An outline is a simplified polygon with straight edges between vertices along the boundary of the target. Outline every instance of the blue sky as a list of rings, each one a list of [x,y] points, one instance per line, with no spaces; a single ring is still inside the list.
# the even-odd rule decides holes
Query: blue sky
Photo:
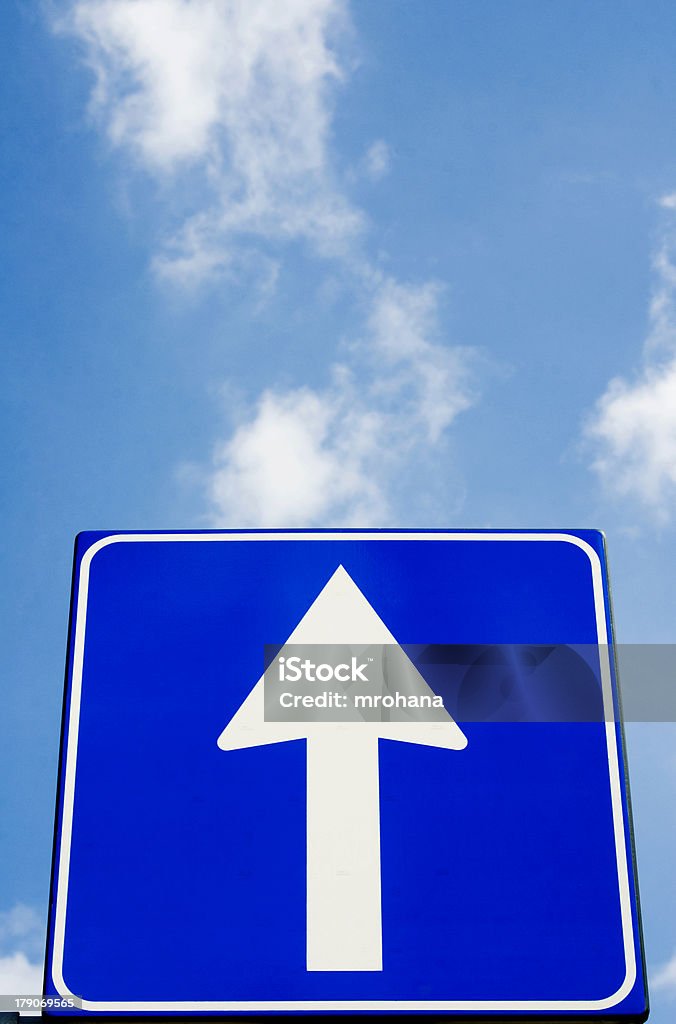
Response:
[[[28,976],[38,962],[47,893],[72,540],[77,530],[169,527],[341,525],[600,527],[607,532],[619,639],[625,642],[675,642],[676,470],[676,11],[671,3],[538,3],[300,0],[284,5],[195,0],[98,0],[41,5],[11,0],[0,9],[1,118],[0,199],[4,248],[2,298],[4,471],[3,742],[0,754],[3,868],[0,874],[0,984]],[[661,724],[628,727],[648,960],[655,978],[653,1020],[669,1021],[676,996],[676,900],[672,865],[676,860],[676,726]]]

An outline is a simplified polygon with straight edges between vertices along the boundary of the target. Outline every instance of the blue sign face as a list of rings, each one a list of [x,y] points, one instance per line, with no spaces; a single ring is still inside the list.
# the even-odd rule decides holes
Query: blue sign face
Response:
[[[489,1017],[644,1020],[646,1004],[621,731],[617,715],[603,540],[595,531],[560,532],[315,532],[82,534],[77,543],[45,995],[63,998],[66,1014],[124,1014],[405,1013]],[[264,652],[298,645],[402,645],[430,695],[442,695],[445,710],[409,721],[388,713],[367,721],[269,720],[264,710]],[[326,679],[368,680],[366,655],[325,672]],[[548,688],[546,705],[567,709],[554,715],[528,714],[531,679]],[[569,653],[549,675],[537,667],[563,645]],[[581,662],[593,683],[580,705],[580,671]],[[572,690],[576,708],[600,708],[598,715],[570,713]],[[284,684],[302,661],[286,663]],[[594,671],[579,650],[598,655]],[[334,692],[333,683],[317,682],[318,692]],[[522,667],[505,673],[510,658]]]

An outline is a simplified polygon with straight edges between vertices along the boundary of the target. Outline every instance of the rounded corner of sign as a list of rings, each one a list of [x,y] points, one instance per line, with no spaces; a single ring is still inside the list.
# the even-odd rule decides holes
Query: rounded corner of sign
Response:
[[[630,995],[636,984],[637,976],[636,962],[635,957],[632,956],[626,966],[626,971],[624,980],[617,990],[605,999],[599,1000],[598,1004],[600,1008],[612,1008],[616,1006]],[[641,1016],[640,1020],[646,1019]]]
[[[66,1000],[75,1000],[80,1001],[80,998],[70,989],[63,976],[63,966],[54,959],[51,964],[50,974],[52,983],[59,997]]]
[[[644,995],[644,1006],[640,1013],[635,1019],[635,1024],[644,1024],[649,1018],[651,1009],[647,989]]]
[[[81,559],[81,566],[89,568],[95,556],[103,549],[115,543],[121,542],[125,539],[125,535],[117,533],[109,535],[93,542],[84,552]],[[80,535],[84,536],[86,532]]]
[[[573,532],[569,533],[558,533],[552,535],[552,539],[571,544],[584,552],[589,559],[593,569],[601,570],[601,561],[598,552],[586,541]],[[604,541],[606,541],[602,531],[594,530],[593,532],[599,533]]]

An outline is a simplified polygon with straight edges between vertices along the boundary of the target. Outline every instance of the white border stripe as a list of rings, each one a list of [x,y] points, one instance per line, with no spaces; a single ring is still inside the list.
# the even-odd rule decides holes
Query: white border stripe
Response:
[[[591,562],[598,642],[601,653],[601,671],[611,797],[626,971],[625,980],[616,992],[597,1000],[563,1001],[559,1000],[539,1001],[483,1000],[459,1001],[419,1000],[415,1001],[385,1000],[253,1001],[225,1002],[201,1001],[177,1002],[152,1001],[138,1002],[99,1002],[83,998],[84,1010],[103,1012],[230,1012],[355,1010],[444,1011],[573,1011],[606,1009],[616,1005],[630,993],[636,980],[636,964],[621,781],[612,688],[601,562],[593,548],[580,538],[565,533],[356,533],[243,533],[187,534],[183,533],[110,535],[96,542],[85,552],[80,565],[64,781],[52,963],[52,981],[62,998],[74,997],[63,977],[63,964],[76,768],[89,576],[92,560],[100,550],[113,543],[158,542],[300,541],[552,541],[570,543],[584,551]]]

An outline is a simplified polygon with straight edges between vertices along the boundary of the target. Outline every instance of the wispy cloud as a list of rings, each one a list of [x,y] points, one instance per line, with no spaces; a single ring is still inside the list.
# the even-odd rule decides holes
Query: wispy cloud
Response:
[[[35,995],[42,993],[43,971],[41,961],[44,951],[44,940],[45,927],[43,917],[33,908],[22,903],[18,903],[8,910],[0,912],[0,994]]]
[[[112,145],[126,151],[140,167],[165,182],[190,175],[191,210],[169,235],[156,258],[157,271],[187,285],[228,270],[251,239],[286,241],[303,238],[325,254],[337,252],[362,229],[362,218],[337,189],[328,150],[333,96],[344,75],[340,51],[349,30],[344,0],[288,0],[284,4],[263,0],[77,0],[57,22],[58,29],[76,36],[84,47],[86,61],[96,76],[90,110]]]
[[[0,993],[4,995],[41,995],[43,986],[43,967],[28,960],[25,954],[18,952],[11,955],[0,957]]]
[[[475,400],[471,352],[444,343],[440,322],[439,286],[432,282],[400,282],[368,256],[368,217],[350,199],[332,148],[332,117],[337,88],[348,75],[350,27],[345,0],[92,0],[77,0],[59,23],[60,30],[76,36],[96,77],[91,110],[111,142],[162,183],[157,192],[167,196],[167,183],[181,181],[190,209],[164,240],[153,261],[160,276],[185,285],[198,284],[248,264],[263,265],[271,283],[287,242],[303,242],[310,257],[338,265],[355,309],[363,310],[363,328],[345,351],[343,360],[327,368],[324,386],[311,389],[303,384],[266,389],[215,446],[212,462],[201,474],[210,520],[216,524],[269,525],[384,521],[393,514],[392,487],[423,450],[434,450],[456,417]],[[361,173],[375,180],[387,173],[390,148],[379,138],[367,149]]]
[[[378,139],[371,144],[367,150],[364,157],[364,170],[367,177],[374,181],[379,180],[387,174],[389,170],[391,159],[390,148],[384,140]]]
[[[327,523],[346,525],[371,525],[391,522],[394,511],[390,499],[394,482],[423,450],[438,443],[456,416],[473,401],[472,373],[474,358],[470,351],[438,345],[431,340],[438,332],[438,290],[434,285],[404,286],[386,277],[372,281],[371,308],[364,338],[353,345],[350,364],[334,364],[328,385],[322,391],[302,388],[265,392],[231,437],[217,448],[207,483],[213,525],[243,522],[257,526]]]
[[[676,998],[676,951],[670,960],[657,969],[651,974],[650,981],[651,989],[655,991],[659,991]]]
[[[637,500],[661,522],[670,521],[676,506],[676,269],[673,240],[670,236],[661,245],[654,262],[656,281],[649,312],[650,326],[644,349],[643,366],[632,380],[613,378],[598,401],[584,432],[594,452],[592,465],[610,493]],[[669,210],[676,207],[673,196],[665,196],[660,205]]]
[[[34,908],[22,903],[18,903],[8,910],[0,912],[0,954],[19,950],[31,957],[37,958],[43,955],[45,938],[45,922],[43,916],[37,912]]]

